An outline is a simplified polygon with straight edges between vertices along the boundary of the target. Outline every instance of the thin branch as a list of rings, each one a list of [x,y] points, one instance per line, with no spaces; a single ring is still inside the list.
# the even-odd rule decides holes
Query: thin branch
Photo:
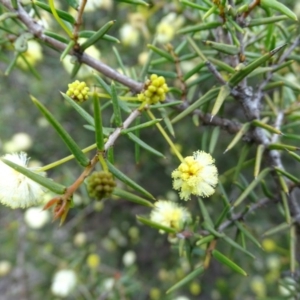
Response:
[[[243,212],[236,214],[232,215],[230,220],[228,220],[224,222],[219,226],[218,231],[221,232],[223,231],[233,223],[239,220],[243,220],[246,216],[248,214],[255,211],[256,210],[269,203],[269,202],[274,199],[264,198],[263,199],[252,205],[251,205],[249,209]]]
[[[87,0],[82,0],[80,3],[79,9],[77,15],[76,21],[74,25],[73,32],[73,37],[75,42],[77,42],[78,38],[79,29],[82,24],[82,18],[85,6],[87,2]]]
[[[69,54],[75,55],[80,62],[88,65],[101,73],[107,77],[124,85],[131,89],[131,91],[136,92],[140,92],[143,87],[143,83],[140,83],[126,76],[119,73],[115,70],[107,65],[97,60],[90,56],[85,53],[81,54],[73,51]],[[20,21],[25,24],[29,31],[37,38],[52,46],[55,49],[61,52],[63,52],[66,47],[64,43],[47,36],[42,32],[44,31],[43,27],[33,20],[28,13],[20,5],[16,11],[12,6],[10,0],[0,0],[0,4],[1,3],[9,10],[16,13]]]

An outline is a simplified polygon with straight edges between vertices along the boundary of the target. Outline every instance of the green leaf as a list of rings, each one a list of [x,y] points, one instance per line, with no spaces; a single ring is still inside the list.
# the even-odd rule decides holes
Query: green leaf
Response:
[[[176,229],[164,226],[159,223],[154,222],[146,218],[140,216],[136,216],[137,220],[146,225],[159,230],[163,230],[163,231],[168,233],[175,234],[177,233]]]
[[[233,74],[228,83],[232,87],[236,86],[237,84],[249,74],[257,68],[266,62],[274,55],[281,50],[287,45],[285,44],[281,46],[276,48],[273,50],[265,54],[259,58],[255,60],[245,67],[241,69],[234,74]]]
[[[255,256],[244,248],[239,244],[232,239],[227,236],[224,236],[223,239],[225,241],[229,244],[234,248],[244,253],[250,257],[254,259],[255,257]]]
[[[247,27],[252,27],[262,25],[273,23],[275,23],[274,24],[284,20],[288,19],[288,17],[284,15],[279,15],[281,16],[266,17],[262,18],[252,19],[250,21],[246,26]]]
[[[62,61],[69,53],[73,48],[75,44],[75,43],[72,39],[68,44],[67,46],[62,53],[60,57],[60,61]]]
[[[284,86],[288,87],[296,91],[296,92],[300,92],[300,85],[296,83],[295,83],[292,81],[286,79],[286,78],[275,73],[274,75],[273,73],[273,78],[275,81],[279,81],[283,82]]]
[[[127,199],[129,201],[139,204],[143,206],[145,206],[153,208],[154,207],[153,203],[152,203],[149,201],[136,195],[118,188],[114,188],[114,189],[112,194],[117,196],[121,198]]]
[[[286,150],[295,151],[300,150],[300,148],[292,145],[283,144],[273,143],[268,145],[268,149],[273,150]]]
[[[135,190],[139,192],[147,197],[151,199],[155,199],[156,198],[139,185],[124,174],[108,161],[107,162],[109,171],[117,178],[121,181]]]
[[[210,8],[208,7],[202,6],[198,4],[191,2],[187,0],[180,0],[180,2],[188,6],[199,10],[207,12],[206,11]]]
[[[74,7],[72,8],[77,9],[79,5],[78,1],[76,0],[67,0],[69,6]]]
[[[229,96],[231,92],[231,89],[227,84],[222,86],[219,93],[212,110],[211,115],[211,119],[217,114],[223,103],[227,97],[228,96]]]
[[[175,118],[171,120],[172,125],[185,117],[191,113],[205,103],[212,100],[213,99],[218,95],[220,88],[218,87],[216,88],[214,88],[210,89],[207,93],[202,96],[197,100],[193,103],[186,109],[175,117]]]
[[[121,2],[137,5],[141,5],[148,6],[150,5],[146,2],[141,0],[116,0],[117,2]]]
[[[174,137],[175,137],[175,132],[168,115],[166,110],[164,108],[160,108],[159,110],[161,114],[161,115],[163,118],[163,120],[170,134]]]
[[[234,147],[240,140],[248,130],[249,129],[251,124],[249,123],[245,123],[245,125],[244,123],[238,132],[230,143],[227,147],[225,151],[223,152],[225,153]]]
[[[121,133],[124,134],[126,134],[130,132],[145,128],[147,128],[156,124],[157,123],[158,123],[162,120],[160,119],[154,119],[156,120],[152,120],[135,126],[124,129],[122,129]]]
[[[172,55],[165,51],[160,49],[153,45],[149,44],[148,43],[147,47],[162,57],[166,58],[169,61],[174,63],[175,62],[175,58]]]
[[[27,168],[13,162],[4,158],[0,158],[3,162],[18,172],[24,175],[32,180],[37,183],[55,193],[60,194],[64,194],[67,188],[64,186],[60,184],[56,183],[50,179],[40,175],[32,171],[31,171]]]
[[[215,249],[213,250],[212,251],[212,256],[221,263],[227,266],[234,271],[244,276],[247,276],[247,273],[240,267],[234,262],[217,250]]]
[[[235,55],[239,53],[240,51],[239,47],[232,45],[220,43],[215,42],[211,41],[203,40],[204,45],[209,46],[213,49],[218,50],[216,51],[231,55]]]
[[[114,119],[116,126],[121,127],[123,123],[122,120],[120,108],[119,104],[119,100],[117,95],[116,88],[114,82],[112,82],[111,85],[111,94],[113,106],[114,114]]]
[[[102,38],[109,29],[114,25],[115,21],[109,21],[104,25],[93,35],[84,42],[80,47],[82,51],[86,50],[89,47],[93,45]]]
[[[262,247],[258,240],[246,229],[244,225],[237,221],[235,222],[234,223],[240,231],[244,233],[245,236],[255,244],[258,248],[262,248]]]
[[[207,236],[202,238],[196,242],[197,247],[198,246],[202,246],[201,245],[210,243],[210,242],[216,238],[214,235],[209,235]]]
[[[235,69],[230,66],[224,62],[213,57],[209,57],[209,61],[215,65],[216,66],[223,70],[224,70],[230,73],[235,73]]]
[[[43,33],[47,36],[48,36],[65,44],[68,44],[69,42],[69,40],[62,36],[56,33],[49,31],[45,30]]]
[[[257,120],[253,120],[252,122],[252,126],[253,124],[254,126],[262,128],[272,133],[278,134],[281,135],[282,133],[281,131],[276,128],[269,125],[261,121]]]
[[[110,87],[99,75],[95,74],[95,77],[98,82],[107,94],[111,95],[111,89]]]
[[[237,207],[242,201],[246,199],[246,198],[252,191],[256,186],[270,171],[270,169],[268,168],[266,168],[258,175],[256,179],[254,179],[242,193],[235,202],[234,201],[233,207]]]
[[[53,127],[65,143],[80,165],[84,166],[85,167],[89,165],[90,161],[85,155],[80,148],[76,143],[60,124],[55,118],[47,109],[44,105],[37,100],[37,99],[30,95],[31,98],[34,103]]]
[[[275,170],[283,175],[287,178],[294,182],[294,183],[299,184],[300,179],[296,177],[288,172],[282,169],[275,167]]]
[[[75,102],[72,98],[65,94],[66,93],[61,92],[61,94],[66,101],[84,118],[92,127],[93,125],[93,131],[95,126],[94,118],[87,112],[82,108],[82,106]]]
[[[281,224],[271,228],[272,229],[267,230],[263,235],[263,237],[269,236],[274,234],[278,234],[279,232],[284,231],[290,228],[291,225],[286,223],[286,222],[282,223]]]
[[[199,63],[192,69],[184,74],[183,79],[183,81],[186,81],[187,80],[195,74],[199,72],[206,64],[205,62],[201,62]]]
[[[116,47],[113,47],[113,51],[117,59],[119,67],[120,67],[124,75],[128,75],[122,59],[121,56],[118,51]]]
[[[201,23],[196,25],[188,26],[183,28],[178,31],[178,34],[193,33],[197,33],[195,32],[206,30],[213,29],[217,27],[222,26],[223,23],[221,22],[210,22],[206,23]]]
[[[299,162],[300,162],[300,156],[293,152],[289,151],[287,151],[291,156]]]
[[[58,15],[61,19],[66,21],[73,25],[74,25],[76,21],[74,17],[68,13],[64,11],[57,9],[56,10],[56,11]],[[41,8],[45,10],[51,14],[52,14],[52,10],[51,10],[50,6],[42,2],[38,1],[33,1],[34,5],[36,5]]]
[[[97,33],[95,32],[97,31],[86,30],[84,30],[79,32],[79,37],[86,38],[90,38]],[[120,41],[116,38],[110,35],[106,34],[105,34],[100,38],[107,41],[116,43],[120,43]]]
[[[210,226],[214,227],[214,224],[207,210],[205,205],[204,204],[202,199],[200,198],[198,198],[198,201],[199,205],[204,221],[208,223]]]
[[[298,20],[296,14],[283,4],[282,3],[275,0],[260,0],[260,5],[267,8],[271,8],[275,10],[280,12],[285,15],[289,18],[295,21],[297,21]]]
[[[128,135],[128,136],[131,140],[140,145],[140,147],[141,147],[153,154],[160,157],[165,158],[165,156],[160,152],[156,150],[147,144],[131,132],[130,132],[126,134]]]
[[[265,146],[261,144],[257,147],[255,162],[254,171],[254,178],[257,178],[258,174],[259,174],[262,160],[264,149],[265,151]]]
[[[213,130],[211,136],[209,146],[209,150],[208,152],[212,154],[214,151],[216,146],[219,139],[220,132],[220,128],[219,126],[215,126]]]
[[[96,140],[97,148],[99,151],[103,151],[104,149],[104,140],[102,124],[102,113],[99,99],[96,92],[94,92],[93,95],[94,116],[95,124],[95,136]]]
[[[168,294],[176,290],[185,285],[202,274],[205,270],[203,266],[201,266],[195,269],[185,277],[178,282],[166,291],[166,294]]]

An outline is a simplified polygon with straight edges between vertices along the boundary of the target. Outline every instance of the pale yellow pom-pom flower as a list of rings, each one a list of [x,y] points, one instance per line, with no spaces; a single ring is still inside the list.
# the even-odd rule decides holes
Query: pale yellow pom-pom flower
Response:
[[[173,188],[176,190],[180,190],[179,194],[181,199],[185,200],[189,200],[192,195],[203,197],[208,197],[212,195],[215,191],[215,187],[218,181],[218,172],[216,167],[214,164],[214,160],[211,155],[203,151],[196,151],[193,155],[186,157],[179,167],[172,172],[173,184]]]
[[[176,229],[178,232],[183,229],[184,225],[189,223],[191,219],[191,216],[187,209],[178,205],[177,203],[169,201],[163,200],[159,200],[154,204],[154,208],[152,211],[150,215],[150,219],[154,222],[158,223],[164,226]],[[161,229],[160,233],[164,233],[163,229],[162,231]]]
[[[17,208],[23,208],[39,204],[43,201],[43,197],[45,192],[45,188],[40,185],[22,174],[16,171],[10,167],[0,160],[0,203],[8,206],[14,209]],[[28,162],[28,158],[26,153],[22,152],[20,153],[8,154],[2,157],[13,162],[23,167],[27,167]],[[40,175],[44,175],[44,173],[39,173]]]

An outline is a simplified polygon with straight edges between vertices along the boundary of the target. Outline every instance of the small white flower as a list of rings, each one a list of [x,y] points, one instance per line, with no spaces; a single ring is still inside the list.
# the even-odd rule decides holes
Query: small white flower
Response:
[[[11,263],[10,262],[6,260],[2,260],[1,262],[0,260],[0,277],[5,276],[11,271],[12,267]]]
[[[196,195],[203,197],[208,197],[212,195],[215,191],[215,186],[218,182],[218,172],[216,167],[214,164],[214,160],[211,155],[202,151],[196,151],[193,156],[186,157],[176,170],[173,171],[171,176],[174,179],[173,184],[173,188],[176,190],[181,190],[179,195],[181,199],[186,200],[190,199],[191,194]]]
[[[111,9],[113,4],[112,0],[88,0],[86,3],[85,8],[85,12],[92,12],[99,8],[104,8],[102,9],[110,10]]]
[[[138,44],[140,36],[138,29],[136,28],[132,25],[128,23],[125,23],[120,29],[120,38],[122,42],[125,46],[129,46],[134,47]]]
[[[22,54],[26,59],[29,64],[33,66],[35,65],[43,59],[43,57],[42,48],[40,44],[34,40],[29,40],[27,46],[27,51]],[[26,70],[28,69],[28,66],[27,65],[21,57],[19,57],[17,61],[17,64],[22,68]]]
[[[4,144],[3,149],[6,152],[15,152],[28,150],[32,145],[32,140],[30,136],[26,133],[20,132],[13,135],[12,139]]]
[[[68,296],[72,291],[75,287],[77,283],[77,278],[76,273],[72,270],[68,269],[64,269],[55,273],[52,284],[51,289],[52,293],[57,296],[64,297]]]
[[[186,208],[179,206],[177,203],[169,201],[163,200],[159,200],[154,204],[154,208],[151,213],[150,216],[151,221],[155,222],[167,227],[173,228],[179,231],[183,229],[185,223],[189,223],[191,219],[190,213],[188,212]],[[164,233],[163,229],[159,232]]]
[[[115,279],[113,278],[107,278],[103,280],[102,284],[105,291],[111,291],[113,288],[115,284]]]
[[[0,160],[0,203],[8,206],[14,209],[17,208],[23,208],[31,206],[40,204],[43,200],[43,196],[45,192],[45,188],[40,185],[22,174],[18,172],[13,169]],[[2,157],[13,162],[23,167],[27,167],[28,162],[28,158],[26,153],[22,152],[20,153],[8,154]],[[38,173],[41,175],[45,175],[45,173]]]
[[[126,252],[125,252],[122,259],[123,263],[126,267],[128,267],[134,264],[136,260],[136,253],[134,251],[130,250]]]
[[[174,37],[176,33],[177,30],[182,26],[184,22],[184,18],[181,16],[179,16],[174,13],[171,13],[162,18],[160,22],[157,26],[156,29],[157,37],[157,41],[161,43],[167,43],[171,41]]]
[[[48,210],[42,210],[42,207],[34,207],[27,209],[24,215],[24,218],[27,225],[31,228],[35,229],[39,229],[43,227],[50,219],[50,214]]]

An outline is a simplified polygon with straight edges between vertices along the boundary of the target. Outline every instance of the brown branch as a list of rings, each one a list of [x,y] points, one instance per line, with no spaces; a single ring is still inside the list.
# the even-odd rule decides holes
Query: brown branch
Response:
[[[75,42],[77,43],[78,37],[79,29],[82,24],[82,18],[85,6],[87,2],[87,0],[82,0],[80,4],[79,9],[77,15],[76,21],[74,25],[73,32],[73,37]]]
[[[65,44],[44,34],[44,30],[43,27],[33,20],[20,4],[16,11],[12,6],[10,0],[0,0],[0,4],[1,3],[9,10],[17,14],[18,18],[28,29],[34,36],[52,47],[58,51],[63,52],[66,47]],[[133,80],[130,78],[117,72],[117,71],[105,64],[84,53],[82,54],[72,51],[69,53],[76,56],[80,62],[88,65],[101,73],[109,78],[118,82],[130,88],[134,92],[139,92],[143,89],[143,84]]]

